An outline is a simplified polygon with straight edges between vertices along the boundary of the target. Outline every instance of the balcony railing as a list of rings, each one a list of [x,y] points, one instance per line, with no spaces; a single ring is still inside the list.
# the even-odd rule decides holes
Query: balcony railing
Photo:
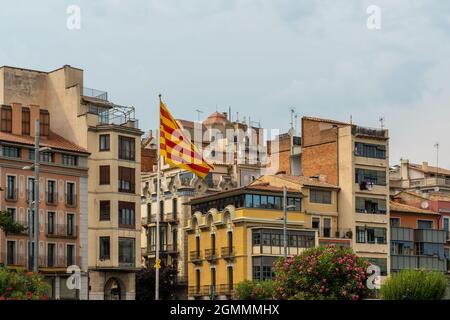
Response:
[[[397,271],[407,269],[418,269],[418,268],[422,269],[440,271],[447,271],[447,261],[438,257],[421,255],[391,255],[391,269]]]
[[[234,295],[234,284],[230,283],[231,284],[220,284],[218,287],[218,294],[223,295],[231,296]]]
[[[58,224],[46,223],[46,235],[49,237],[57,237],[72,238],[76,238],[78,233],[78,226],[72,225],[74,226],[71,226],[67,224]]]
[[[447,237],[447,233],[445,230],[425,229],[415,229],[414,232],[414,241],[417,242],[438,243],[446,243]]]
[[[18,191],[17,193],[17,188],[6,188],[5,193],[5,200],[8,201],[17,201],[18,197],[17,198]]]
[[[13,254],[6,252],[0,252],[0,264],[3,264],[7,266],[26,266],[27,260],[27,255],[25,254],[21,254],[13,253]]]
[[[222,247],[221,250],[221,255],[223,259],[227,259],[228,260],[230,259],[234,259],[235,255],[235,249],[234,247],[230,247],[226,246],[228,247]]]
[[[387,138],[388,134],[387,130],[365,127],[357,126],[353,126],[352,130],[352,134],[357,136],[359,135],[363,136],[367,136],[381,138]]]
[[[391,240],[394,241],[414,241],[414,229],[410,228],[392,227],[391,228]]]
[[[201,252],[199,251],[190,251],[189,255],[190,259],[191,262],[194,263],[198,263],[202,261],[202,259]]]
[[[39,267],[42,268],[66,268],[71,265],[80,265],[81,260],[81,256],[59,256],[55,254],[54,255],[50,255],[46,254],[48,255],[40,255],[39,258]],[[30,265],[32,268],[34,264],[34,260],[32,256],[31,259]]]
[[[411,179],[410,182],[410,186],[413,187],[425,187],[444,186],[450,186],[450,179],[448,178],[443,178],[429,177],[431,178]]]
[[[24,235],[28,234],[28,221],[24,220],[15,220],[15,223],[22,225],[24,228],[25,226],[25,230],[21,231],[23,232],[18,233],[13,231],[12,233],[10,230],[9,234],[20,235]]]
[[[82,87],[82,94],[83,96],[90,97],[106,101],[108,100],[108,95],[106,91],[103,91],[95,89],[84,87]]]
[[[160,223],[168,223],[175,224],[179,222],[178,215],[174,215],[173,213],[168,213],[166,214],[160,215]],[[150,218],[150,222],[148,223],[156,223],[157,215],[158,214],[153,214],[148,218]]]
[[[53,205],[57,205],[57,193],[55,192],[50,192],[46,191],[46,204]]]
[[[194,297],[196,296],[200,296],[202,295],[201,290],[202,289],[201,286],[189,286],[188,289],[188,296]]]
[[[208,261],[215,261],[217,258],[217,253],[216,249],[205,249],[205,259]]]
[[[75,207],[77,202],[76,199],[76,195],[74,194],[66,193],[65,198],[65,202],[66,206]]]

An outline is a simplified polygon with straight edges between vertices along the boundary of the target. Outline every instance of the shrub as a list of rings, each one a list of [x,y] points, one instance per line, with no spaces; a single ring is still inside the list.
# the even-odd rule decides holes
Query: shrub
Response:
[[[263,281],[262,282],[256,281],[245,280],[237,284],[236,289],[236,298],[240,300],[272,300],[275,296],[275,289],[274,282],[269,280]]]
[[[366,272],[369,262],[362,258],[356,256],[351,249],[344,249],[333,246],[312,248],[303,251],[300,255],[285,259],[281,257],[275,264],[275,269],[276,277],[275,281],[276,291],[276,297],[280,299],[324,300],[333,299],[359,300],[368,297],[370,292],[365,283],[368,276]]]
[[[0,267],[0,300],[47,300],[50,289],[50,286],[45,282],[43,277],[32,272],[26,272],[22,270],[15,271],[11,271],[3,267]]]
[[[380,291],[382,299],[387,300],[439,300],[443,299],[446,293],[446,290],[448,283],[446,276],[441,272],[420,270],[403,270],[387,279],[382,285]]]

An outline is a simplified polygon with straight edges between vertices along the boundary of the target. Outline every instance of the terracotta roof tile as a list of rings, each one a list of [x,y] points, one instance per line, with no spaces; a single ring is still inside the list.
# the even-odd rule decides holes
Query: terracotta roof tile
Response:
[[[408,205],[392,201],[390,201],[390,210],[391,212],[396,211],[394,212],[413,213],[426,214],[439,215],[439,214],[430,210],[423,209]]]
[[[77,145],[50,131],[50,135],[47,137],[41,137],[40,142],[40,147],[48,147],[61,150],[83,153],[89,153],[87,150]],[[15,135],[8,133],[0,132],[0,141],[4,141],[14,143],[29,145],[34,146],[34,137],[21,135]]]

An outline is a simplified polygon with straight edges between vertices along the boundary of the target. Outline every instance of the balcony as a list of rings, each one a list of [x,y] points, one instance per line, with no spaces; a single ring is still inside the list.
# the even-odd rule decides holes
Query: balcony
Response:
[[[70,238],[74,239],[77,238],[78,232],[78,228],[77,226],[73,226],[66,224],[58,224],[46,223],[46,234],[48,237],[61,238]]]
[[[428,178],[412,179],[410,181],[410,187],[436,187],[434,186],[450,187],[450,179],[448,178],[441,178],[432,177]]]
[[[233,260],[235,257],[235,249],[234,247],[230,247],[226,246],[228,247],[222,247],[221,250],[221,257],[226,260]]]
[[[176,224],[180,221],[179,220],[178,216],[173,214],[174,213],[168,213],[166,214],[160,215],[159,223],[163,223]],[[149,218],[149,224],[154,223],[156,223],[157,215],[158,214],[152,214]]]
[[[18,200],[18,196],[17,188],[6,188],[5,193],[5,200],[7,201],[14,202]]]
[[[410,228],[392,227],[391,228],[391,240],[394,241],[406,241],[413,242],[414,240],[414,229]]]
[[[414,241],[417,242],[438,243],[446,243],[447,237],[447,233],[445,230],[423,229],[415,229],[414,232]]]
[[[216,292],[220,295],[233,296],[234,294],[234,284],[230,283],[231,284],[220,284],[218,287],[218,291]]]
[[[57,193],[55,192],[50,192],[46,191],[46,204],[49,205],[57,205]]]
[[[201,287],[199,286],[189,286],[188,289],[188,296],[193,297],[198,297],[202,295],[201,292]]]
[[[210,262],[213,262],[217,260],[217,254],[216,249],[205,249],[205,259]]]
[[[352,129],[352,134],[356,136],[370,137],[377,138],[385,139],[388,138],[388,131],[383,129],[372,128],[366,127],[357,126],[353,126]]]
[[[76,199],[76,195],[74,194],[66,193],[65,196],[65,203],[67,207],[76,207],[77,203]]]
[[[190,251],[189,255],[190,261],[191,262],[195,264],[200,264],[202,260],[201,254],[200,251]]]
[[[5,252],[0,252],[0,264],[3,264],[7,266],[18,267],[26,267],[27,261],[27,255],[25,254],[19,254],[15,253],[13,254]]]
[[[167,247],[167,251],[169,255],[177,255],[179,253],[178,250],[178,245],[176,244],[168,244]]]
[[[80,256],[75,257],[65,256],[60,257],[55,255],[40,255],[39,263],[39,267],[42,268],[66,268],[71,265],[79,265],[81,260]]]
[[[89,97],[106,101],[108,101],[108,95],[106,91],[103,91],[95,89],[84,87],[82,87],[82,92],[81,94],[86,97]]]
[[[391,270],[398,271],[406,269],[422,269],[438,271],[447,271],[447,261],[438,257],[431,256],[417,255],[391,255]]]

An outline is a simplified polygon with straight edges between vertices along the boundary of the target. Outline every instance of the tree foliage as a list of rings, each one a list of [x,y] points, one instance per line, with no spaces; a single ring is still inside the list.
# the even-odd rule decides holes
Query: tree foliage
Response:
[[[22,225],[13,221],[12,217],[8,213],[4,211],[0,211],[0,229],[4,231],[6,235],[10,233],[21,233],[23,232],[27,229]]]
[[[270,280],[262,281],[255,281],[245,280],[237,284],[236,289],[236,298],[240,300],[269,300],[273,299],[276,295],[274,282]]]
[[[368,297],[370,292],[366,285],[366,281],[368,277],[366,270],[369,265],[368,261],[355,255],[351,249],[344,249],[332,246],[307,249],[297,256],[279,259],[275,264],[275,271],[276,275],[275,282],[277,299],[296,299],[315,300],[334,299],[359,300]]]
[[[155,269],[153,266],[149,266],[140,270],[136,274],[136,300],[155,300]],[[164,300],[173,299],[175,291],[177,287],[177,269],[170,266],[163,266],[162,264],[159,274],[159,293],[160,299]]]

